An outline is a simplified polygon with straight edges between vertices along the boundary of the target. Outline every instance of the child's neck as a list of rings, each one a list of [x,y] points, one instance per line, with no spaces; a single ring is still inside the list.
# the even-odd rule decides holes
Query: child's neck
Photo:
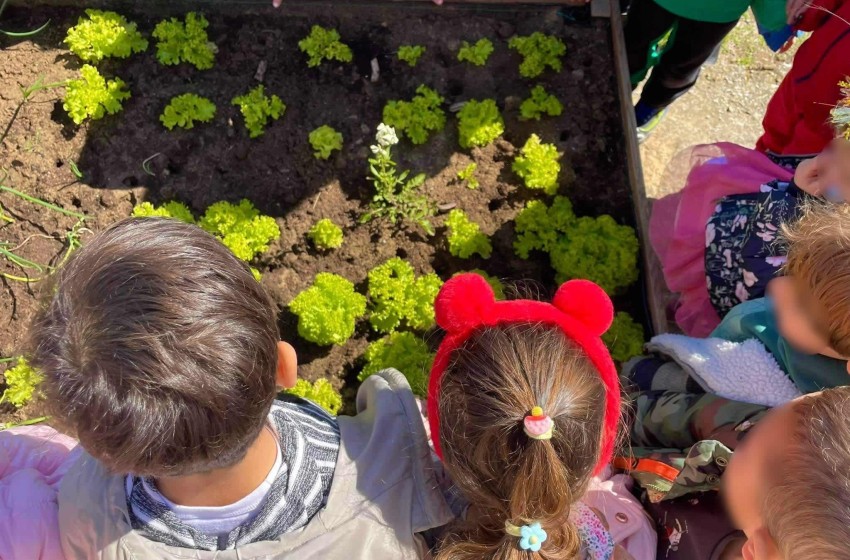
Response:
[[[203,473],[182,476],[162,477],[156,479],[158,490],[170,501],[179,505],[194,507],[221,507],[235,503],[257,489],[267,477],[276,460],[278,443],[274,434],[268,429],[263,429],[242,460],[233,466]]]

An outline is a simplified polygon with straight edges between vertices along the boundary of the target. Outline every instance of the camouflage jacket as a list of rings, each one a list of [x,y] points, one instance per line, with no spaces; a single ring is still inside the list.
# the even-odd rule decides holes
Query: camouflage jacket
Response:
[[[634,417],[631,428],[631,448],[623,449],[615,463],[616,467],[629,472],[639,485],[645,489],[651,502],[674,499],[692,493],[716,490],[736,445],[753,425],[767,412],[767,407],[733,401],[705,393],[682,393],[670,391],[643,391],[633,395]]]

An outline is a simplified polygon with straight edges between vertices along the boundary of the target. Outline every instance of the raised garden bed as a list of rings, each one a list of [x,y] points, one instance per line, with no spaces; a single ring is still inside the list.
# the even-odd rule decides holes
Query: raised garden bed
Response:
[[[562,151],[559,193],[572,201],[577,216],[611,215],[620,224],[636,225],[610,20],[590,18],[589,9],[530,6],[394,4],[286,4],[280,12],[256,5],[243,14],[239,5],[206,9],[209,37],[218,48],[213,68],[200,71],[189,65],[161,66],[154,56],[154,41],[145,53],[100,63],[102,73],[124,79],[132,94],[120,113],[76,127],[62,108],[62,89],[39,91],[16,112],[21,96],[19,87],[35,83],[43,75],[45,84],[76,77],[82,64],[61,42],[83,11],[75,7],[11,7],[2,16],[2,29],[34,28],[50,18],[48,29],[29,39],[0,38],[0,130],[11,124],[0,148],[0,165],[9,175],[2,183],[88,217],[83,226],[94,231],[127,216],[139,202],[183,201],[198,216],[214,202],[249,200],[262,212],[275,218],[283,235],[252,263],[281,307],[281,332],[299,350],[302,378],[329,378],[335,386],[353,390],[367,343],[379,338],[366,319],[358,322],[355,334],[344,346],[317,346],[300,338],[288,303],[323,271],[349,278],[365,295],[367,271],[395,256],[410,261],[418,275],[434,272],[443,279],[476,268],[507,281],[532,280],[545,292],[555,289],[555,276],[544,254],[521,260],[514,253],[514,218],[528,201],[545,196],[527,188],[511,169],[516,154],[533,132]],[[443,209],[432,221],[437,233],[430,237],[412,223],[396,227],[385,220],[358,223],[375,191],[367,180],[369,151],[385,104],[392,99],[410,99],[422,83],[443,95],[448,124],[419,147],[404,139],[393,151],[400,168],[428,175],[420,191]],[[33,262],[57,264],[67,251],[66,234],[77,220],[0,192],[0,204],[13,222],[0,223],[0,239]],[[5,357],[18,355],[37,304],[40,284],[3,279],[0,301],[0,353]],[[472,99],[494,99],[505,121],[505,133],[491,145],[482,148],[460,149],[456,118],[448,106]],[[561,72],[546,71],[538,80],[519,77],[520,56],[508,48],[509,38],[538,31],[560,37],[567,47]],[[462,259],[449,254],[445,224],[449,207],[462,208],[492,241],[492,257]],[[261,83],[269,95],[278,95],[287,107],[283,117],[269,125],[261,137],[250,139],[233,99]],[[315,24],[336,29],[353,51],[352,63],[328,62],[311,69],[297,46]],[[159,118],[170,98],[188,92],[202,95],[218,105],[214,119],[188,130],[164,128]],[[563,103],[562,116],[520,121],[520,105],[538,82]],[[103,2],[136,23],[146,36],[165,17],[185,15],[164,3],[152,3],[144,11],[119,3]],[[325,160],[315,160],[307,135],[321,125],[329,125],[343,134],[344,146]],[[307,236],[311,227],[325,217],[343,227],[344,245],[328,252],[317,251]],[[496,48],[484,67],[456,60],[462,42],[488,38]],[[615,296],[616,307],[646,321],[640,281]],[[427,50],[413,69],[395,55],[400,45],[424,45]],[[0,423],[39,415],[37,402],[16,412],[7,405],[0,406]],[[469,189],[457,175],[474,161],[479,188]],[[0,272],[21,276],[21,267],[0,258]],[[380,67],[380,77],[373,83],[373,58]],[[90,233],[79,230],[83,244]]]

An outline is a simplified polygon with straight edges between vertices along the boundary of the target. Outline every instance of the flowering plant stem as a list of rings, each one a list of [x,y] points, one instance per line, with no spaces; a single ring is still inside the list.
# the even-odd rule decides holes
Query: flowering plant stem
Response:
[[[418,194],[417,189],[425,182],[426,176],[421,173],[409,179],[410,171],[397,172],[397,163],[392,159],[392,146],[399,142],[394,129],[382,123],[379,125],[376,137],[377,144],[370,147],[374,157],[369,158],[370,180],[375,187],[375,194],[372,199],[371,210],[361,217],[361,224],[378,217],[386,217],[395,225],[401,218],[417,223],[429,236],[435,233],[429,218],[434,215],[435,211],[431,203],[425,196]]]

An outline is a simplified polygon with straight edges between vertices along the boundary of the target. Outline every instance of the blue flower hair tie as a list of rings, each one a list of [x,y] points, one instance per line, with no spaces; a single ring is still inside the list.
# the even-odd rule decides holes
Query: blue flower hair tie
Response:
[[[542,544],[547,540],[548,536],[546,532],[542,527],[540,522],[535,522],[519,527],[507,521],[505,523],[505,530],[506,534],[520,538],[519,547],[523,550],[537,552],[541,549]]]

